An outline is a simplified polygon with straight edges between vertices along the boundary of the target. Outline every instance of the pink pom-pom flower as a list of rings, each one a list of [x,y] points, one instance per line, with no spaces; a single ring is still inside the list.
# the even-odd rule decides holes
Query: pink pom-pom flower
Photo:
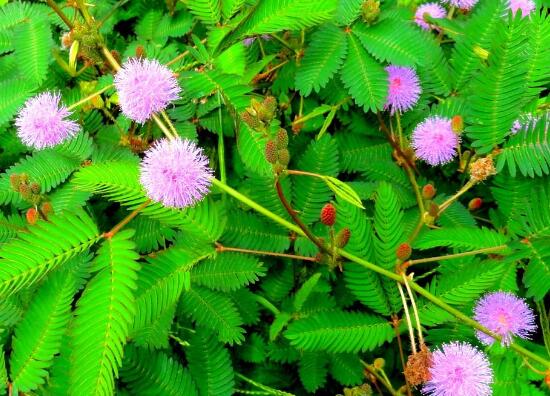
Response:
[[[432,364],[429,370],[431,379],[422,387],[422,393],[433,396],[488,396],[492,394],[491,385],[493,381],[493,373],[486,355],[482,352],[469,344],[460,342],[454,342],[441,345],[441,349],[435,350],[432,354]]]
[[[471,9],[477,4],[479,0],[444,0],[442,1],[449,4],[452,6],[465,10],[469,10]]]
[[[510,345],[514,336],[522,338],[529,338],[530,334],[536,330],[535,317],[533,312],[524,300],[510,293],[500,291],[487,294],[478,300],[474,308],[474,319],[487,328],[502,337],[502,345]],[[476,335],[481,342],[487,345],[493,344],[494,338],[477,330]]]
[[[162,139],[146,152],[140,167],[140,181],[148,197],[169,207],[180,208],[191,206],[203,199],[208,192],[211,184],[212,172],[208,165],[208,159],[194,142],[185,139],[177,138],[173,140]]]
[[[60,93],[44,92],[27,100],[23,107],[19,112],[15,121],[18,136],[25,145],[38,149],[42,149],[55,146],[74,136],[81,129],[78,123],[68,118],[72,113],[64,106],[60,103],[61,98]]]
[[[415,152],[417,157],[434,166],[445,164],[451,161],[456,155],[458,146],[460,142],[459,136],[453,131],[450,119],[437,116],[433,116],[427,118],[416,127],[412,134],[412,140],[411,144]]]
[[[508,0],[508,9],[511,10],[512,14],[515,16],[520,9],[522,18],[523,18],[531,14],[535,10],[536,6],[533,0]]]
[[[413,68],[391,65],[384,68],[388,73],[388,79],[389,83],[388,94],[384,108],[385,109],[389,108],[392,115],[397,111],[403,112],[409,110],[417,103],[422,90],[420,86],[419,79]]]
[[[432,18],[437,19],[445,18],[447,14],[445,9],[440,5],[436,3],[426,3],[419,6],[416,11],[415,16],[415,21],[422,29],[426,30],[430,30],[432,28],[429,24],[425,19],[426,14]]]
[[[139,123],[143,123],[153,116],[153,114],[163,110],[173,101],[178,99],[181,89],[172,71],[167,67],[161,64],[156,60],[143,59],[139,58],[129,58],[122,66],[115,76],[114,83],[118,93],[119,103],[123,114],[129,118]]]

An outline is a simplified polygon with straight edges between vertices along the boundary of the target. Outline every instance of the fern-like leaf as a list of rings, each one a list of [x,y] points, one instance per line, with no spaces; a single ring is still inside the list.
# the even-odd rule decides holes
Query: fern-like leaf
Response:
[[[204,261],[199,265],[195,266],[191,271],[191,282],[214,290],[223,291],[232,291],[258,281],[260,277],[265,275],[265,269],[256,257],[232,252],[219,253],[215,258],[211,258]]]
[[[10,359],[10,377],[14,387],[22,392],[29,392],[45,382],[47,371],[53,362],[54,355],[59,352],[62,339],[71,316],[71,305],[76,286],[73,277],[58,271],[46,280],[34,297],[22,320],[15,329],[15,337],[12,343],[12,353]]]
[[[472,147],[476,147],[479,153],[486,153],[490,151],[497,145],[502,143],[514,120],[518,117],[520,109],[517,104],[522,102],[525,96],[527,67],[523,54],[527,40],[525,33],[527,20],[515,19],[509,28],[502,22],[498,23],[496,34],[500,39],[501,44],[495,48],[490,65],[475,80],[472,84],[472,89],[477,94],[472,96],[468,102],[470,109],[471,125],[466,128],[467,135],[473,140]]]
[[[371,27],[361,24],[355,25],[353,29],[354,34],[358,37],[365,48],[377,59],[391,63],[401,65],[410,65],[423,64],[425,60],[426,48],[424,44],[426,40],[425,36],[419,31],[409,24],[405,24],[403,20],[388,18]]]
[[[48,66],[50,59],[50,50],[52,42],[50,26],[48,20],[41,18],[35,18],[22,21],[15,29],[12,41],[15,50],[15,54],[22,76],[37,85],[43,82],[47,76]]]
[[[473,250],[499,246],[507,244],[507,240],[506,236],[495,231],[485,228],[465,228],[467,227],[451,228],[446,228],[433,230],[423,234],[414,242],[414,247],[420,249],[430,249],[436,247],[450,247],[467,250]]]
[[[234,380],[234,373],[230,356],[226,348],[212,335],[203,329],[199,329],[189,340],[190,345],[187,350],[186,356],[189,363],[189,369],[199,391],[200,395],[217,396],[229,396],[233,394]]]
[[[305,388],[308,392],[313,393],[324,385],[327,379],[328,369],[328,360],[325,353],[313,352],[305,352],[301,357],[299,364],[299,369],[298,371],[300,379]]]
[[[378,188],[376,196],[374,222],[374,227],[376,234],[374,241],[374,247],[376,263],[387,270],[394,270],[396,262],[396,251],[400,243],[404,242],[403,227],[403,214],[394,190],[388,183],[382,182]],[[382,279],[382,284],[388,297],[392,312],[398,312],[402,304],[400,299],[395,281],[387,279]]]
[[[192,14],[196,16],[200,21],[208,25],[214,25],[220,20],[222,8],[220,0],[192,0],[187,3],[187,6]]]
[[[383,318],[367,314],[338,311],[329,311],[316,314],[293,322],[285,333],[285,336],[293,346],[309,351],[325,351],[331,353],[354,352],[371,350],[394,338],[394,333],[388,322]]]
[[[95,258],[95,267],[100,270],[88,284],[77,304],[74,322],[71,376],[71,394],[106,395],[113,393],[115,380],[118,376],[118,369],[122,362],[123,350],[136,309],[133,292],[136,288],[137,273],[139,266],[136,261],[139,257],[134,250],[135,244],[130,240],[133,230],[124,230],[104,242]]]
[[[97,242],[100,237],[96,226],[90,217],[81,211],[77,215],[66,213],[61,216],[50,216],[49,221],[40,221],[35,225],[29,228],[28,232],[18,234],[18,237],[3,245],[0,249],[0,295],[6,297],[36,283],[46,274],[64,262]],[[34,249],[29,249],[30,245]]]
[[[7,123],[24,103],[27,98],[31,95],[33,87],[28,80],[21,78],[17,78],[0,82],[0,125]]]
[[[386,98],[388,85],[387,74],[381,65],[367,53],[359,41],[357,37],[352,34],[348,34],[348,55],[341,71],[341,78],[346,88],[355,101],[356,104],[363,107],[365,111],[371,110],[374,111],[381,109]]]
[[[313,36],[311,42],[305,52],[304,58],[296,73],[295,86],[303,96],[308,96],[313,91],[317,92],[327,84],[330,79],[339,69],[347,52],[347,40],[346,35],[343,30],[331,24],[326,24],[319,29]]]
[[[197,390],[195,385],[188,370],[181,366],[179,362],[163,352],[154,352],[128,345],[125,349],[125,354],[123,364],[121,371],[121,377],[134,395],[155,396],[160,394],[170,396],[178,396],[183,395],[194,396],[198,396]]]
[[[298,30],[307,28],[321,23],[333,17],[335,13],[337,5],[337,0],[266,0],[260,2],[243,25],[238,31],[243,35],[262,34],[275,33],[282,30]]]
[[[250,172],[254,174],[265,176],[269,175],[272,171],[270,165],[265,158],[265,149],[268,139],[263,133],[255,131],[248,127],[245,123],[241,123],[241,126],[237,136],[237,145],[242,161]]]
[[[191,289],[182,295],[181,310],[188,316],[194,320],[197,324],[217,332],[219,340],[230,344],[241,344],[244,340],[244,329],[241,327],[243,322],[234,304],[226,295],[197,286]]]

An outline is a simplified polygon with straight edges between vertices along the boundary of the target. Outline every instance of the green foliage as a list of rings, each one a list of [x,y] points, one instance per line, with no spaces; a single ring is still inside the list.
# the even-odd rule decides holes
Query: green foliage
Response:
[[[371,350],[392,339],[394,335],[392,328],[383,318],[355,312],[333,311],[328,311],[303,319],[293,322],[285,333],[285,337],[290,340],[291,344],[306,351],[323,351],[331,353],[354,352]]]
[[[319,92],[320,89],[325,87],[328,82],[332,77],[340,68],[347,51],[347,41],[346,34],[339,28],[331,24],[326,24],[314,34],[301,65],[296,74],[296,79],[295,86],[304,96],[308,96],[312,91]]]
[[[198,394],[194,383],[188,370],[182,366],[179,362],[165,353],[160,351],[155,352],[140,348],[129,346],[125,348],[123,367],[121,374],[121,379],[129,388],[133,394],[146,395],[156,395],[160,392],[165,395],[175,396],[184,394],[191,396],[197,396]]]
[[[203,328],[191,337],[186,355],[189,362],[189,368],[192,376],[197,386],[200,395],[230,395],[233,393],[234,381],[234,374],[231,359],[227,349],[205,330]]]
[[[405,382],[398,354],[411,350],[403,304],[405,300],[414,323],[416,307],[428,348],[455,341],[475,342],[474,326],[467,320],[481,295],[498,290],[513,292],[534,308],[538,329],[529,341],[515,340],[511,348],[484,348],[494,373],[492,395],[543,395],[549,331],[545,318],[550,288],[550,153],[549,147],[550,27],[548,1],[536,1],[538,9],[525,17],[510,14],[508,0],[480,1],[470,10],[453,10],[446,18],[430,19],[432,30],[422,30],[413,15],[422,2],[343,0],[163,0],[54,2],[14,1],[0,1],[0,346],[0,394],[56,395],[171,395],[212,396],[239,394],[304,395],[370,394],[370,376],[363,371],[385,359],[383,378],[397,391]],[[157,202],[140,182],[141,163],[145,153],[168,132],[199,144],[215,177],[207,195],[192,207],[168,208]],[[152,118],[140,124],[126,117],[122,93],[110,87],[119,64],[133,57],[154,58],[171,69],[181,89],[180,96]],[[70,141],[41,151],[23,145],[15,115],[29,97],[46,91],[59,92],[81,130]],[[412,146],[414,130],[427,116],[462,117],[464,125],[455,157],[443,166],[428,166]],[[418,75],[422,91],[417,101],[397,115],[388,111],[388,65],[411,67]],[[471,163],[490,155],[498,173],[472,185]],[[174,160],[170,173],[185,188],[194,173]],[[402,300],[395,280],[403,271],[413,283],[412,293]],[[335,225],[322,224],[319,212],[329,202],[336,208]],[[152,79],[143,93],[152,100],[158,87]],[[16,186],[24,173],[34,192]],[[55,120],[36,119],[36,128],[51,126]],[[404,87],[392,79],[392,97]],[[429,183],[436,189],[434,198],[425,189]],[[131,100],[144,106],[137,93]]]
[[[109,394],[113,392],[115,379],[118,375],[118,370],[122,362],[123,349],[136,308],[133,292],[136,288],[137,273],[140,267],[136,260],[138,256],[133,249],[135,245],[130,239],[134,231],[122,231],[113,237],[104,241],[95,259],[94,267],[98,272],[87,285],[77,304],[72,332],[72,354],[71,389],[73,393],[96,394]]]
[[[7,297],[17,292],[23,288],[29,287],[40,281],[42,277],[76,255],[89,247],[99,240],[98,230],[92,219],[85,213],[81,212],[77,214],[65,214],[61,216],[54,216],[48,221],[39,221],[36,225],[32,226],[24,233],[18,233],[18,237],[3,245],[0,249],[0,293],[3,297]],[[29,244],[33,245],[33,250],[28,249]]]
[[[386,97],[387,89],[388,85],[387,80],[387,75],[382,66],[371,57],[362,46],[358,38],[350,34],[348,37],[348,55],[341,71],[341,77],[344,84],[349,93],[353,98],[358,106],[362,106],[366,112],[368,110],[376,111],[381,109]]]

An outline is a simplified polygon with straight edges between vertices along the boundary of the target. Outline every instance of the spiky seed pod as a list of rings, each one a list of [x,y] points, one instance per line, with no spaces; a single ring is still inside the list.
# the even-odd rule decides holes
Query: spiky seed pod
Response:
[[[336,209],[331,203],[327,203],[322,209],[320,215],[320,219],[322,223],[328,226],[332,226],[335,224],[336,216]]]
[[[277,162],[278,158],[277,150],[275,141],[271,140],[266,143],[265,150],[265,155],[266,159],[269,163],[274,164]]]
[[[437,191],[432,184],[426,184],[422,189],[422,197],[427,200],[431,200],[436,195],[436,191]]]
[[[477,197],[475,198],[473,198],[468,204],[468,208],[471,212],[472,211],[479,209],[482,206],[483,202],[483,201],[481,198]]]
[[[40,194],[41,189],[39,184],[35,182],[34,182],[30,184],[30,188],[32,193],[35,194]]]
[[[336,236],[336,246],[339,248],[343,248],[347,245],[349,241],[351,236],[351,232],[349,228],[346,227],[339,231],[337,235]]]
[[[290,154],[288,150],[287,149],[283,149],[278,151],[278,157],[279,163],[285,167],[288,166],[288,165],[290,161]]]
[[[30,186],[26,183],[21,183],[19,187],[19,192],[21,195],[23,199],[29,199],[32,193],[31,190]]]
[[[277,143],[277,148],[280,149],[285,149],[288,147],[289,139],[288,134],[286,130],[282,128],[280,128],[277,133],[276,139]]]
[[[10,177],[10,184],[13,190],[17,192],[19,190],[21,183],[21,176],[17,174],[11,174]]]
[[[404,261],[408,260],[410,257],[412,253],[412,249],[409,243],[403,243],[398,246],[398,247],[396,251],[396,256],[399,260]]]
[[[26,219],[29,224],[34,225],[38,221],[39,217],[39,212],[34,208],[30,208],[26,213]]]
[[[489,156],[484,158],[480,158],[473,162],[470,166],[470,175],[473,181],[478,182],[484,181],[489,177],[497,173],[494,164],[492,157]]]
[[[406,365],[404,372],[407,382],[413,386],[417,386],[422,384],[429,380],[430,376],[429,369],[432,363],[432,358],[431,353],[428,348],[424,345],[422,345],[420,350],[421,351],[417,353],[409,356]]]
[[[275,115],[275,114],[277,107],[277,102],[274,96],[267,96],[264,100],[262,104],[263,109],[267,120],[272,120]]]
[[[258,117],[252,114],[252,113],[248,111],[244,111],[241,115],[241,119],[251,128],[256,131],[258,131],[262,130],[263,126],[261,122]]]

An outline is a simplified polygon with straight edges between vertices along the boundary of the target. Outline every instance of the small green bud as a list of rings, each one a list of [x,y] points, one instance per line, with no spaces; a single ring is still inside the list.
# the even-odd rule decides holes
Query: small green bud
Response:
[[[278,151],[278,159],[280,164],[285,167],[288,166],[288,165],[290,161],[290,154],[288,150],[287,149],[283,149]]]
[[[288,134],[286,130],[282,128],[280,128],[277,133],[277,148],[280,149],[285,149],[288,147],[289,139]]]

